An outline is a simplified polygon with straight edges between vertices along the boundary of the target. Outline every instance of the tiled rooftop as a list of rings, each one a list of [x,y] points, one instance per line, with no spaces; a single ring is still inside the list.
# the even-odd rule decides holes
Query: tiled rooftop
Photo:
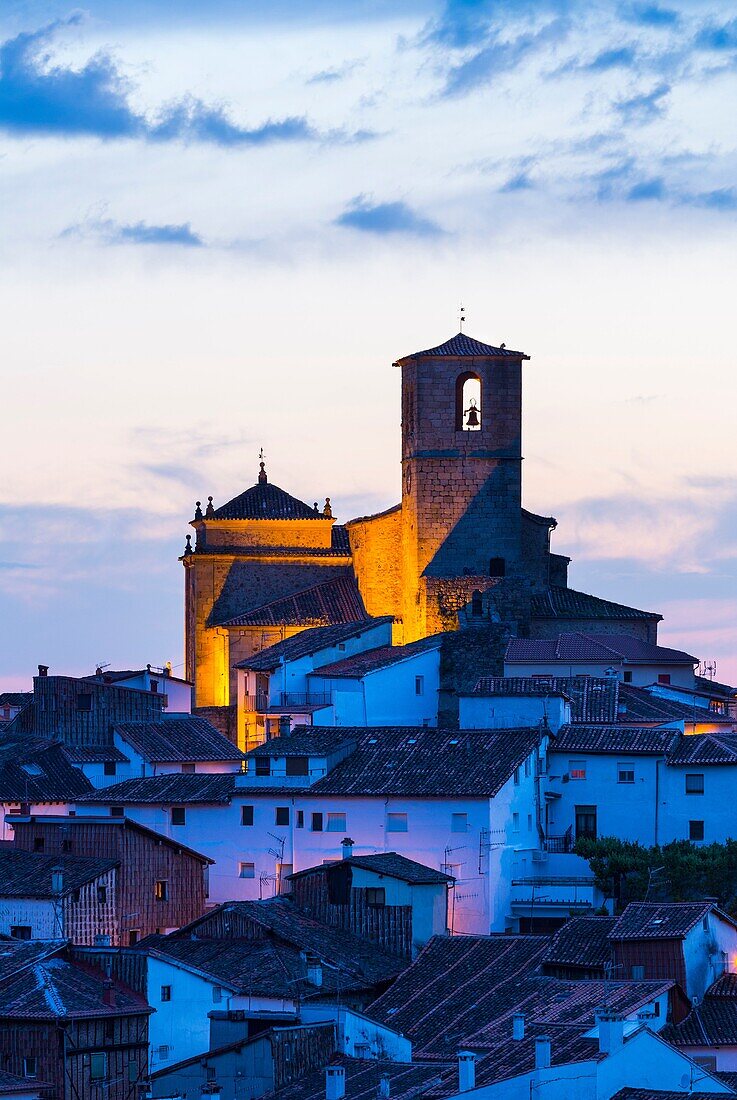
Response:
[[[230,626],[275,626],[301,624],[305,626],[324,626],[355,622],[368,619],[355,578],[349,575],[343,575],[263,605],[257,608],[223,621],[218,625]]]
[[[525,353],[507,348],[503,346],[494,346],[478,341],[462,331],[440,345],[402,357],[398,362],[402,362],[406,359],[413,359],[427,357],[501,357],[521,359],[530,359]]]
[[[714,908],[714,903],[710,901],[660,903],[633,902],[628,905],[610,933],[610,939],[614,942],[625,940],[641,940],[682,938]]]
[[[0,986],[0,1017],[23,1020],[101,1017],[125,1014],[148,1014],[152,1012],[145,999],[117,981],[113,982],[112,996],[114,1004],[104,1004],[103,995],[105,975],[72,963],[60,957],[50,957],[34,964],[28,970],[18,973]]]
[[[543,696],[561,694],[570,700],[573,721],[591,723],[617,721],[619,681],[614,677],[598,677],[580,675],[571,677],[558,676],[506,677],[482,677],[477,684],[473,692],[483,695],[524,695]]]
[[[531,608],[533,619],[565,619],[574,620],[597,619],[631,619],[660,621],[663,616],[657,613],[634,608],[565,587],[553,585],[543,594],[533,596]]]
[[[615,725],[594,725],[572,724],[561,727],[550,746],[551,752],[600,754],[619,753],[629,755],[667,755],[678,743],[680,735],[676,729],[658,729],[650,727],[643,727]]]
[[[122,723],[115,726],[115,732],[140,755],[146,760],[157,763],[218,761],[233,762],[243,760],[243,754],[222,734],[203,717],[194,716],[164,718],[157,722]]]
[[[44,899],[67,894],[90,882],[119,865],[117,860],[67,855],[42,854],[9,847],[0,847],[0,897],[37,898]],[[58,868],[62,874],[61,891],[54,889],[52,872]]]
[[[432,884],[446,884],[453,881],[452,877],[442,872],[415,861],[395,852],[387,852],[372,854],[351,856],[341,863],[371,871],[415,885]],[[293,879],[312,874],[325,872],[325,865],[321,864],[295,873],[289,876]]]
[[[684,652],[655,645],[627,635],[573,632],[560,634],[554,639],[510,638],[505,659],[505,663],[550,662],[554,661],[571,662],[617,662],[659,664],[671,664],[675,663],[693,666],[697,659]]]
[[[419,640],[405,645],[397,646],[388,645],[374,648],[322,666],[314,670],[314,675],[326,678],[360,678],[370,673],[389,667],[423,653],[440,648],[444,635],[440,634]]]
[[[326,520],[320,511],[296,498],[274,484],[265,481],[259,482],[215,510],[214,520],[266,519],[303,519]]]
[[[168,804],[201,803],[226,804],[231,800],[235,784],[235,774],[197,774],[174,773],[126,780],[92,792],[75,800],[80,803],[102,803],[109,805],[160,803]]]
[[[571,917],[552,937],[549,947],[544,957],[544,964],[577,967],[588,969],[602,969],[611,961],[612,953],[609,935],[616,922],[616,918],[604,917]]]
[[[92,785],[79,768],[74,767],[68,759],[64,746],[28,737],[19,738],[14,740],[0,742],[0,802],[39,803],[60,803],[72,801],[92,790]]]
[[[274,670],[279,665],[328,648],[355,637],[359,637],[367,631],[379,625],[391,623],[391,616],[375,618],[364,618],[357,621],[342,622],[331,626],[308,628],[249,657],[236,664],[236,668],[264,671]]]
[[[707,733],[691,735],[681,738],[677,748],[670,756],[668,763],[675,765],[706,765],[729,764],[737,763],[737,733]]]

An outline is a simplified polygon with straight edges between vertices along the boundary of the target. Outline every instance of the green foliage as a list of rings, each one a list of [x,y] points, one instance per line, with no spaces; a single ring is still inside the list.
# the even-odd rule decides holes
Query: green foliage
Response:
[[[582,839],[576,843],[575,852],[587,860],[599,887],[607,897],[613,897],[620,909],[630,901],[645,900],[656,901],[660,900],[681,901],[712,897],[732,916],[737,916],[737,842],[729,839],[723,844],[696,845],[688,841],[677,841],[648,848],[636,842],[624,841],[614,837],[605,837],[596,840]]]

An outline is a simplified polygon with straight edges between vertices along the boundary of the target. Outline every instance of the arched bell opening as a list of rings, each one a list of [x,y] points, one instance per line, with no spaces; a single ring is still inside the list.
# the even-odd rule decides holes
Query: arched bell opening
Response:
[[[482,424],[482,392],[481,380],[478,375],[472,372],[466,372],[458,377],[456,381],[456,431],[480,431]]]

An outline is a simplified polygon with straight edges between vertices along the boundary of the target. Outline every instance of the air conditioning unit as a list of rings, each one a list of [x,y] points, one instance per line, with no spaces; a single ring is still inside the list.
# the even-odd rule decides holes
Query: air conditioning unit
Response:
[[[545,863],[547,860],[547,852],[543,850],[534,850],[532,853],[532,863]]]
[[[564,773],[561,778],[561,782],[566,783],[570,782],[570,777],[569,773]]]

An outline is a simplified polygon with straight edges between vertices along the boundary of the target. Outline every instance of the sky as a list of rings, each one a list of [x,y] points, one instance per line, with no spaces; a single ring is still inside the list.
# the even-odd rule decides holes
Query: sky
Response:
[[[455,334],[462,302],[470,336],[525,350],[524,505],[559,520],[553,548],[572,557],[571,587],[663,613],[660,640],[717,664],[717,678],[737,682],[737,450],[735,446],[734,293],[737,265],[737,24],[733,4],[695,0],[534,0],[278,0],[266,5],[244,0],[93,1],[81,9],[53,0],[4,0],[0,7],[0,311],[2,395],[0,510],[0,689],[27,687],[38,662],[75,675],[98,665],[182,664],[182,550],[196,499],[222,503],[255,481],[262,446],[271,480],[307,502],[330,496],[339,522],[391,505],[400,494],[398,358]]]

